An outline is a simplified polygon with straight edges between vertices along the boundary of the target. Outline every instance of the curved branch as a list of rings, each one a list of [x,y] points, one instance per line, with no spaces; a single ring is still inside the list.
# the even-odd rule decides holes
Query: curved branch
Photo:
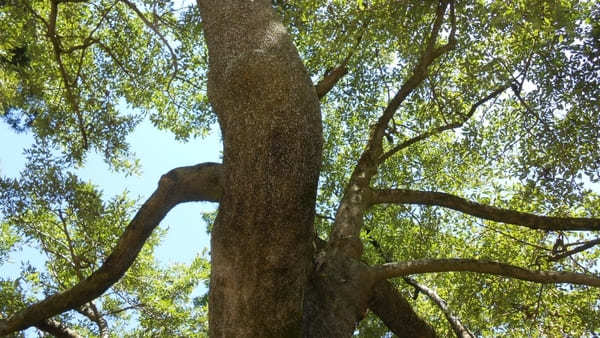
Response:
[[[441,310],[444,314],[451,326],[457,337],[464,338],[473,338],[475,337],[462,323],[457,317],[453,315],[451,311],[448,307],[446,302],[433,290],[419,283],[413,279],[405,276],[404,280],[409,284],[413,286],[421,292],[428,296]]]
[[[338,209],[335,223],[328,242],[355,257],[359,257],[362,251],[362,245],[359,240],[359,234],[363,224],[362,217],[370,202],[365,200],[368,187],[372,177],[377,173],[377,161],[383,151],[382,145],[388,124],[402,103],[423,81],[427,76],[429,68],[437,58],[453,49],[456,45],[455,32],[454,6],[451,0],[445,0],[438,3],[433,24],[429,35],[425,42],[426,46],[413,70],[411,75],[402,85],[390,101],[373,127],[367,144],[352,172],[351,178]],[[450,13],[452,26],[448,42],[439,47],[436,45],[448,5],[450,5]]]
[[[4,320],[0,320],[0,336],[16,331],[25,329],[55,315],[70,309],[76,308],[98,297],[121,278],[134,261],[153,230],[172,208],[180,203],[194,201],[219,201],[222,191],[222,172],[221,165],[216,163],[204,163],[198,165],[173,169],[161,177],[157,189],[142,206],[123,233],[113,251],[100,268],[87,278],[68,290],[51,296],[40,302],[30,306]]]
[[[487,260],[465,259],[422,259],[395,263],[389,263],[372,267],[375,278],[379,280],[396,277],[402,277],[414,274],[441,272],[473,272],[490,274],[545,284],[554,283],[567,283],[600,287],[600,277],[592,275],[570,272],[546,271],[533,271],[507,264]]]
[[[453,4],[448,1],[440,1],[436,11],[436,16],[427,43],[427,47],[421,56],[411,75],[401,87],[393,98],[389,101],[387,106],[373,128],[369,140],[354,169],[339,207],[329,240],[333,247],[337,247],[351,256],[360,257],[362,250],[362,245],[359,239],[359,233],[364,223],[362,219],[364,212],[370,203],[364,195],[370,193],[367,189],[372,178],[377,172],[377,160],[383,152],[382,143],[389,122],[397,110],[404,101],[423,81],[427,76],[429,66],[440,56],[454,48],[456,42],[455,37],[455,25],[453,21],[448,43],[439,47],[435,47],[443,21],[444,15],[449,3],[451,11],[451,17],[453,17]]]
[[[373,204],[387,203],[410,204],[415,204],[435,206],[439,206],[451,209],[483,219],[522,226],[533,229],[552,230],[556,231],[561,230],[586,231],[600,231],[600,219],[594,218],[580,218],[558,217],[543,216],[490,206],[467,200],[457,196],[441,192],[421,191],[405,189],[386,189],[382,190],[374,190],[372,199],[371,200]]]
[[[390,282],[384,280],[379,282],[374,285],[371,298],[368,303],[369,309],[383,321],[384,323],[392,332],[401,337],[435,337],[437,336],[432,327],[415,313],[410,304],[398,291]]]
[[[92,321],[97,324],[100,334],[100,338],[107,338],[110,336],[109,331],[108,324],[106,320],[98,310],[94,303],[91,301],[76,309],[77,313],[78,312]]]
[[[440,1],[436,12],[436,16],[431,31],[430,35],[426,43],[426,48],[414,69],[412,74],[401,87],[393,98],[389,102],[382,115],[376,123],[374,130],[364,155],[368,152],[375,152],[372,157],[379,157],[381,150],[381,144],[388,124],[397,110],[404,101],[422,82],[427,77],[429,68],[436,59],[454,49],[456,45],[456,40],[455,36],[456,30],[456,26],[453,1]],[[450,6],[451,31],[447,43],[439,47],[435,47],[443,22],[444,15],[449,4]]]

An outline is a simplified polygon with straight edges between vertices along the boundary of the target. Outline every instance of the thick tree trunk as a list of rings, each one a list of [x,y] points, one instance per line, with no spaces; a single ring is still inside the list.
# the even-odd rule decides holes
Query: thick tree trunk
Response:
[[[297,52],[280,20],[272,9],[270,1],[198,0],[209,54],[208,95],[219,120],[224,142],[223,177],[223,193],[212,234],[211,247],[212,264],[209,301],[210,333],[212,337],[349,337],[366,312],[375,280],[360,259],[361,244],[354,241],[340,246],[320,244],[317,252],[313,249],[315,199],[321,160],[322,128],[317,93]],[[362,222],[360,214],[340,218],[348,222]]]
[[[224,190],[212,235],[211,250],[212,263],[209,304],[210,310],[210,332],[212,337],[300,337],[304,294],[311,268],[315,199],[321,160],[322,130],[318,98],[309,76],[283,25],[272,9],[270,1],[198,0],[209,54],[208,94],[221,126],[224,145]]]

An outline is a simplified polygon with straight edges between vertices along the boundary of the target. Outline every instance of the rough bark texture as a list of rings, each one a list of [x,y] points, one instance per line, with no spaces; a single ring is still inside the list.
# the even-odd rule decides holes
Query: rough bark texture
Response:
[[[376,203],[405,203],[442,206],[481,218],[549,230],[599,230],[599,220],[545,217],[481,205],[449,194],[398,189],[376,190],[370,184],[380,164],[400,150],[431,136],[459,126],[462,122],[454,122],[427,132],[401,143],[384,153],[383,142],[389,123],[402,103],[424,81],[433,62],[454,48],[456,25],[453,0],[438,2],[429,37],[422,42],[425,48],[413,72],[390,101],[372,130],[369,141],[354,170],[339,205],[328,243],[314,238],[315,201],[322,154],[322,129],[319,101],[347,72],[347,59],[314,87],[292,42],[269,0],[197,0],[209,53],[208,95],[218,118],[223,137],[223,165],[209,163],[174,169],[161,178],[158,189],[141,208],[102,267],[70,290],[52,296],[0,321],[0,335],[34,326],[60,336],[76,336],[73,332],[49,318],[66,310],[80,307],[100,295],[119,279],[133,262],[149,235],[171,208],[179,203],[199,200],[220,202],[211,240],[210,337],[350,337],[369,308],[399,337],[435,337],[433,329],[416,315],[402,295],[385,279],[419,273],[462,271],[486,273],[542,283],[565,283],[600,286],[600,277],[578,273],[534,271],[496,262],[467,259],[415,260],[369,267],[361,261],[363,216]],[[81,312],[96,322],[104,335],[108,335],[107,326],[96,309],[79,308]],[[466,117],[471,117],[477,107],[500,94],[507,87],[503,86],[474,104]],[[438,47],[438,38],[447,15],[450,25],[448,42]],[[55,20],[59,1],[53,0],[50,15]],[[139,15],[139,11],[131,2],[124,2]],[[591,241],[580,250],[598,243]],[[52,19],[49,32],[55,31]]]
[[[381,280],[396,277],[402,277],[414,274],[422,274],[424,273],[457,271],[484,273],[507,277],[544,284],[555,283],[567,283],[600,287],[600,277],[590,274],[562,271],[550,271],[528,270],[520,267],[498,262],[480,259],[461,259],[452,258],[448,259],[422,259],[392,263],[375,266],[371,268],[377,279]]]
[[[75,330],[70,329],[61,323],[55,320],[51,319],[47,319],[35,324],[35,327],[55,337],[62,338],[82,338]]]
[[[270,1],[198,0],[209,56],[208,94],[219,121],[224,143],[224,189],[217,218],[212,232],[211,249],[212,265],[210,287],[210,333],[212,337],[297,337],[301,335],[302,307],[312,256],[313,223],[317,183],[320,168],[322,139],[319,102],[313,85],[284,27],[273,10]]]

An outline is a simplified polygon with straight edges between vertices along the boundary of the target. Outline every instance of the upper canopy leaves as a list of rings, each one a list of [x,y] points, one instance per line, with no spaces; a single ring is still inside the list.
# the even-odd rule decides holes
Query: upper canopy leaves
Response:
[[[0,111],[2,118],[17,130],[32,130],[36,136],[62,146],[66,155],[81,163],[87,150],[93,149],[104,154],[105,158],[118,169],[127,168],[128,147],[125,138],[144,114],[149,113],[151,119],[158,127],[172,130],[178,138],[184,139],[205,133],[213,119],[204,96],[205,59],[197,14],[189,7],[174,8],[169,1],[43,1],[6,1],[0,8],[2,38],[0,45]],[[125,107],[140,108],[134,114]]]

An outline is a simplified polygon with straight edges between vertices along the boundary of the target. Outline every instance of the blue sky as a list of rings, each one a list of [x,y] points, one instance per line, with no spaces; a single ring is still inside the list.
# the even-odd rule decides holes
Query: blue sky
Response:
[[[139,197],[141,203],[145,201],[155,189],[161,175],[176,167],[190,165],[208,161],[221,163],[220,156],[222,147],[219,133],[215,131],[205,138],[192,140],[186,143],[177,142],[169,132],[156,130],[149,122],[143,122],[128,138],[132,149],[140,160],[142,167],[142,175],[129,177],[111,172],[98,154],[90,154],[83,168],[77,171],[81,178],[98,186],[103,192],[103,197],[107,199],[126,190],[132,198]],[[216,209],[217,203],[187,203],[176,206],[159,225],[169,228],[166,238],[156,251],[156,256],[161,263],[168,264],[176,262],[189,263],[199,253],[209,246],[209,237],[206,228],[200,217],[202,213]],[[32,136],[25,134],[16,134],[4,123],[0,121],[0,175],[16,177],[24,166],[23,149],[32,144]],[[14,276],[23,261],[30,261],[37,266],[42,266],[41,256],[33,249],[25,248],[12,254],[8,263],[0,266],[0,276]]]

